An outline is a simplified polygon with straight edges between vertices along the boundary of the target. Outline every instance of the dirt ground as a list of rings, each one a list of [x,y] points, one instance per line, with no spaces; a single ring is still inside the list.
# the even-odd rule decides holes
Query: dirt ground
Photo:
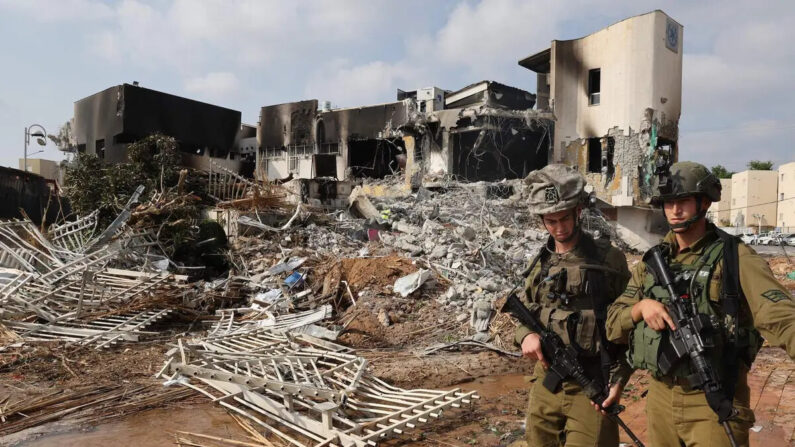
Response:
[[[447,280],[440,278],[425,284],[421,290],[403,299],[390,291],[395,279],[420,268],[407,259],[395,256],[383,258],[348,259],[328,264],[326,271],[347,282],[357,302],[337,314],[336,323],[346,329],[338,341],[356,349],[358,354],[366,358],[374,374],[388,382],[407,388],[459,388],[478,391],[480,398],[471,407],[452,411],[444,417],[382,445],[395,446],[506,446],[522,438],[528,386],[523,377],[534,367],[530,361],[470,348],[439,351],[429,356],[422,352],[429,346],[459,340],[469,334],[468,321],[459,321],[434,299],[447,288]],[[179,333],[200,331],[203,327],[190,315],[183,315],[162,324],[162,333],[152,340],[104,351],[70,348],[52,343],[9,345],[0,350],[0,395],[11,401],[44,395],[55,390],[67,390],[90,384],[94,386],[160,386],[153,376],[162,366],[168,344]],[[246,440],[244,431],[228,416],[206,399],[197,396],[140,408],[142,412],[105,421],[92,431],[89,424],[67,425],[49,424],[44,428],[19,438],[0,437],[0,444],[34,446],[107,445],[125,438],[136,445],[174,445],[174,431],[186,430],[241,440]],[[751,445],[768,447],[795,446],[795,365],[780,348],[765,347],[759,354],[749,377],[757,423],[751,434]],[[641,394],[649,380],[644,374],[636,374],[627,387],[623,401],[627,408],[622,417],[642,440],[646,440],[645,400]],[[512,321],[499,315],[492,323],[492,333],[498,346],[511,350]],[[795,282],[785,277],[795,266],[784,258],[768,259],[776,276],[791,289],[795,289]],[[390,320],[386,327],[378,314],[385,314]],[[639,261],[639,256],[630,255],[630,266]]]

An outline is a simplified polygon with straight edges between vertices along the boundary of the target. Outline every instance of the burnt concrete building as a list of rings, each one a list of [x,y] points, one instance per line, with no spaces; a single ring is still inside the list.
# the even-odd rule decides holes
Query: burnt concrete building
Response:
[[[658,10],[645,14],[628,18],[582,38],[570,40],[554,40],[548,48],[520,60],[518,64],[535,72],[539,110],[554,113],[554,149],[550,160],[577,167],[606,206],[605,213],[616,221],[619,233],[625,241],[643,250],[668,228],[664,218],[649,207],[648,202],[656,181],[655,166],[676,161],[678,157],[678,124],[681,112],[682,78],[682,26],[663,12]]]
[[[121,84],[74,102],[74,134],[78,152],[92,153],[109,163],[117,163],[126,160],[126,145],[155,133],[161,133],[175,138],[184,153],[193,155],[192,159],[204,157],[215,157],[221,159],[235,158],[229,156],[241,134],[241,112],[129,84]]]
[[[454,92],[432,87],[406,92],[399,89],[397,102],[361,107],[330,110],[326,107],[318,111],[318,100],[312,100],[262,107],[258,132],[260,151],[258,158],[258,171],[267,179],[331,177],[342,179],[361,177],[380,177],[403,170],[420,177],[425,174],[446,175],[468,180],[519,178],[531,171],[547,164],[551,145],[551,115],[534,111],[535,94],[491,81],[483,81]]]
[[[351,176],[382,177],[390,172],[399,170],[398,161],[400,154],[406,154],[401,131],[410,121],[413,103],[408,100],[364,107],[329,110],[318,110],[317,99],[262,107],[257,136],[260,150],[258,160],[259,172],[269,179],[277,179],[292,176],[298,178],[332,177],[342,179]]]

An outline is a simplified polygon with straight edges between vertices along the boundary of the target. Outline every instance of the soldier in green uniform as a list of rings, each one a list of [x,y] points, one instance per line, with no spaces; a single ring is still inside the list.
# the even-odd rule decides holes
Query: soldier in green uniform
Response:
[[[607,307],[624,289],[630,275],[625,256],[605,239],[594,239],[580,228],[580,214],[586,195],[584,191],[585,180],[577,171],[565,165],[554,164],[530,173],[525,181],[529,186],[530,211],[540,216],[550,238],[529,267],[523,301],[547,328],[554,330],[567,344],[576,346],[579,358],[591,377],[599,377],[602,383],[610,384],[609,398],[604,402],[605,407],[618,401],[622,389],[631,372],[622,353],[604,338],[604,325]],[[539,447],[556,446],[618,446],[618,429],[615,423],[592,409],[590,401],[577,383],[566,381],[553,392],[542,386],[550,360],[543,357],[538,335],[525,326],[518,326],[514,340],[520,345],[524,356],[538,360],[531,381],[535,383],[530,392],[526,424],[526,438],[528,446]]]
[[[761,344],[760,332],[772,345],[786,347],[789,356],[795,359],[795,304],[790,293],[775,279],[766,262],[751,249],[706,221],[705,216],[710,204],[720,200],[721,183],[702,165],[690,161],[672,164],[668,177],[651,200],[654,205],[661,206],[672,229],[663,239],[661,248],[674,280],[674,289],[711,322],[710,338],[714,346],[704,351],[720,382],[725,398],[736,410],[727,422],[739,446],[748,446],[748,432],[754,421],[747,381],[747,372]],[[646,408],[650,444],[656,446],[718,447],[730,445],[729,437],[708,403],[705,392],[692,387],[688,375],[692,373],[688,360],[684,359],[666,374],[660,372],[659,355],[676,323],[666,309],[668,298],[660,283],[642,261],[635,267],[625,292],[608,308],[607,335],[611,341],[629,344],[628,358],[634,368],[650,370],[653,379],[649,385]]]

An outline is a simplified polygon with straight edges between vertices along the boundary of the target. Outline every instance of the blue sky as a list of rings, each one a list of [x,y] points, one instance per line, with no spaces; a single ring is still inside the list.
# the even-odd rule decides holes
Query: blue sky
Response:
[[[663,7],[665,12],[684,25],[683,109],[680,124],[680,158],[741,170],[749,159],[771,160],[778,164],[795,160],[795,44],[795,3],[784,1],[757,2],[737,1],[610,1],[582,0],[380,1],[150,0],[0,0],[0,165],[15,166],[22,155],[24,126],[39,122],[52,134],[72,116],[74,101],[119,83],[139,81],[142,86],[241,110],[244,122],[256,123],[260,106],[310,98],[332,101],[335,106],[354,106],[395,100],[395,90],[433,85],[454,90],[484,78],[535,91],[535,74],[516,65],[519,59],[547,47],[552,39],[576,39],[627,17]],[[51,143],[36,157],[57,159],[61,156]]]

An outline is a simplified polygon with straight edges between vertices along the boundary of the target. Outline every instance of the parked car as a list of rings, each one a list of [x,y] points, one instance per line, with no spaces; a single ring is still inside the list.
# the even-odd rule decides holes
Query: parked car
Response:
[[[765,233],[756,238],[756,243],[760,245],[778,245],[778,238],[780,235],[780,233]]]
[[[747,245],[751,245],[756,244],[757,236],[754,234],[741,234],[740,238],[744,244],[745,243]]]
[[[790,246],[795,246],[795,236],[791,236],[791,237],[785,239],[785,243]]]

